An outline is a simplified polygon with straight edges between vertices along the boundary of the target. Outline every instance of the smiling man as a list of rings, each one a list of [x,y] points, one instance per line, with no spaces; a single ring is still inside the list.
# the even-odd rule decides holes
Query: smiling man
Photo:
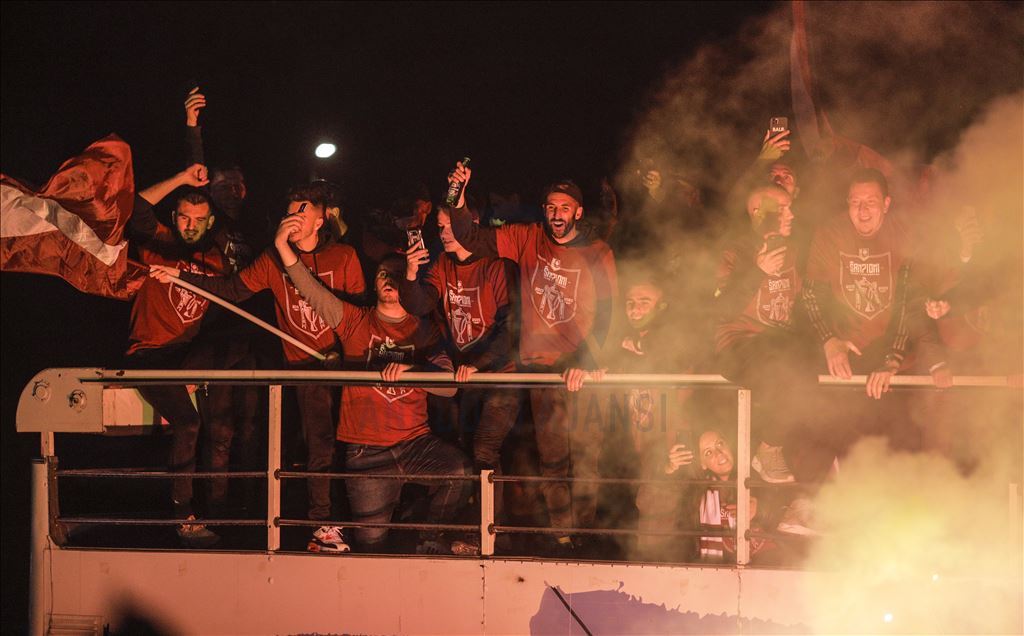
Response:
[[[582,190],[570,179],[553,182],[545,192],[544,223],[506,225],[493,229],[474,224],[462,198],[450,216],[454,239],[475,255],[509,258],[519,266],[522,305],[519,345],[521,371],[566,373],[568,389],[577,391],[582,385],[586,370],[599,370],[598,357],[608,335],[617,285],[615,261],[608,245],[577,225],[584,214]],[[569,427],[566,390],[543,388],[529,391],[543,476],[566,477],[571,473],[578,477],[596,476],[596,453],[579,454],[595,443],[581,427]],[[553,528],[584,527],[593,520],[597,502],[590,487],[578,483],[572,494],[566,482],[546,482],[542,487]],[[572,552],[574,540],[567,534],[556,538],[555,552]],[[468,183],[472,171],[459,163],[450,179]]]

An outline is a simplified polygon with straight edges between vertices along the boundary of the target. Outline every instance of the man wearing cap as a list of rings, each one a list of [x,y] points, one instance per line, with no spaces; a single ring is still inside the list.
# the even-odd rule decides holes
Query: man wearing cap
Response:
[[[576,225],[584,215],[582,191],[571,180],[561,180],[548,186],[544,207],[544,222],[526,225],[512,224],[493,229],[474,224],[462,197],[450,216],[454,238],[474,255],[505,257],[519,264],[522,309],[519,340],[519,366],[522,371],[567,373],[570,368],[574,373],[566,379],[569,389],[579,389],[585,377],[584,369],[601,369],[598,357],[609,331],[617,283],[615,261],[608,245]],[[543,477],[568,477],[571,467],[575,477],[596,476],[596,453],[580,454],[599,432],[570,426],[567,393],[561,388],[530,389],[530,398]],[[574,498],[566,482],[545,482],[542,488],[553,528],[568,528],[593,518],[596,502],[592,488],[581,485]],[[471,171],[459,162],[449,179],[467,184]],[[573,539],[567,534],[556,537],[557,551],[567,552],[573,549]]]
[[[154,268],[153,277],[177,277],[235,303],[243,302],[260,291],[269,289],[273,293],[279,328],[321,353],[331,352],[335,345],[335,337],[329,325],[300,294],[283,266],[276,250],[270,246],[252,264],[228,278],[196,276],[170,268]],[[336,206],[336,193],[326,182],[317,181],[292,188],[288,195],[289,203],[286,216],[301,220],[291,240],[303,266],[312,271],[335,294],[356,298],[365,292],[365,283],[358,257],[352,247],[334,241],[327,224],[327,211]],[[297,385],[296,389],[301,422],[308,452],[306,469],[311,472],[325,472],[331,469],[334,459],[334,446],[336,389],[322,385]],[[309,518],[326,522],[316,530],[308,546],[311,552],[336,552],[348,550],[339,528],[327,521],[331,516],[330,482],[326,479],[309,479]],[[282,341],[288,367],[292,369],[321,369],[320,363],[305,352],[290,343]]]

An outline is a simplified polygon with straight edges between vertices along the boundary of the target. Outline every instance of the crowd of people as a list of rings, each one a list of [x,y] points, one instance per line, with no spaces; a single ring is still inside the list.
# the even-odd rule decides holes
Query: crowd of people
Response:
[[[538,492],[522,484],[496,485],[498,521],[530,519],[556,529],[537,551],[556,556],[600,556],[606,542],[573,530],[609,526],[609,514],[640,531],[628,550],[635,558],[729,560],[736,544],[721,531],[736,527],[735,489],[685,483],[735,480],[735,420],[692,388],[638,385],[623,390],[600,384],[605,373],[718,373],[753,392],[752,468],[765,483],[820,484],[836,471],[846,450],[862,435],[883,434],[898,448],[919,449],[934,444],[911,413],[933,397],[890,393],[894,374],[931,375],[936,388],[951,387],[953,372],[994,373],[984,348],[1005,346],[1006,333],[993,326],[1003,298],[995,287],[999,250],[987,250],[990,211],[963,210],[950,219],[913,216],[922,199],[900,201],[881,170],[855,164],[806,167],[790,160],[790,130],[769,131],[755,161],[713,210],[697,176],[681,176],[649,159],[639,165],[632,186],[616,190],[606,179],[592,196],[571,179],[555,179],[544,190],[537,209],[476,185],[471,167],[460,160],[448,176],[449,201],[435,202],[423,184],[402,189],[388,209],[343,213],[339,188],[323,180],[293,186],[277,230],[269,230],[266,211],[249,209],[242,168],[203,166],[200,114],[207,101],[197,88],[184,103],[191,156],[186,170],[137,194],[128,236],[150,273],[134,301],[126,368],[339,368],[380,371],[380,385],[335,387],[302,383],[294,388],[307,472],[356,472],[369,478],[343,480],[344,497],[328,478],[308,478],[308,518],[321,523],[307,542],[310,551],[391,550],[388,529],[363,525],[345,530],[345,522],[388,523],[401,503],[403,480],[371,478],[375,474],[401,474],[426,486],[423,521],[446,525],[471,519],[474,488],[469,480],[420,479],[432,475],[470,475],[483,470],[543,476]],[[211,385],[194,405],[184,385],[139,389],[170,424],[173,500],[183,544],[203,548],[219,540],[207,522],[231,505],[225,480],[211,480],[203,514],[193,503],[192,480],[202,430],[207,470],[254,466],[261,421],[257,389]],[[751,523],[762,530],[814,534],[812,507],[798,488],[751,499]],[[410,369],[452,372],[457,384],[489,372],[558,373],[565,386],[428,388],[394,385]],[[242,320],[212,313],[208,299],[174,283],[179,279],[237,304],[272,298],[277,327],[306,346],[284,342],[274,350]],[[476,554],[480,546],[471,534],[422,532],[416,551],[431,554]],[[861,391],[826,392],[818,383],[819,373],[841,378],[867,374]],[[613,514],[595,477],[630,476],[644,481],[614,494]],[[170,227],[159,222],[152,208],[169,196],[173,202]],[[768,560],[777,543],[757,538],[752,551]],[[689,538],[659,534],[669,530],[708,530],[707,536]]]

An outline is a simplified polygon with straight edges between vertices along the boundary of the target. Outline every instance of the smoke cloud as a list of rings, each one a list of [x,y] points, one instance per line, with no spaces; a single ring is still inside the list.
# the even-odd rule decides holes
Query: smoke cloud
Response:
[[[827,114],[834,132],[878,151],[896,166],[906,187],[898,188],[893,207],[920,240],[936,240],[943,250],[924,243],[919,266],[939,271],[955,262],[960,239],[954,226],[966,207],[976,210],[984,237],[972,261],[998,282],[980,300],[991,309],[978,344],[964,352],[950,352],[954,374],[1021,374],[1024,171],[1024,5],[974,2],[814,3],[805,6],[817,108]],[[1008,511],[1021,500],[1010,496],[1010,484],[1021,484],[1021,391],[981,391],[914,392],[910,412],[930,451],[914,454],[894,452],[880,439],[865,439],[842,460],[839,475],[815,497],[816,522],[826,533],[802,567],[836,573],[836,586],[822,589],[811,603],[821,609],[813,628],[822,632],[1018,632],[1021,628],[1021,540]],[[713,278],[719,254],[717,240],[732,221],[747,222],[742,210],[729,206],[726,195],[757,156],[770,116],[788,116],[794,129],[790,90],[791,7],[782,3],[778,11],[743,26],[735,38],[706,46],[664,78],[629,135],[615,183],[627,203],[630,192],[644,194],[639,178],[653,164],[667,180],[683,180],[700,188],[707,213],[700,224],[683,217],[692,211],[681,205],[645,219],[656,228],[657,240],[647,250],[619,260],[622,271],[654,262],[672,273],[671,301],[679,322],[679,369],[693,362],[692,352],[708,341]],[[819,220],[845,209],[840,193],[826,191],[826,197],[800,197],[794,207],[799,218]],[[803,189],[813,177],[829,177],[826,166],[812,166],[795,135],[788,158],[796,164]],[[734,426],[730,420],[714,419],[713,410],[698,411],[694,427]],[[937,297],[956,280],[922,290]],[[836,393],[836,401],[861,397]]]

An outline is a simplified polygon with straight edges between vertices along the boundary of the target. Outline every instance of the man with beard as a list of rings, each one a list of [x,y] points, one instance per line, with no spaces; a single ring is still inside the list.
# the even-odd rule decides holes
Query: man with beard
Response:
[[[440,331],[432,321],[420,319],[406,312],[399,301],[398,281],[405,266],[400,256],[386,257],[377,268],[374,283],[377,298],[375,306],[360,308],[338,299],[311,275],[295,254],[290,237],[301,231],[303,221],[295,215],[281,221],[274,245],[289,276],[305,299],[335,333],[343,348],[343,364],[346,369],[379,370],[385,383],[398,381],[405,370],[429,365],[440,370],[452,371],[451,361],[442,349]],[[432,434],[427,423],[427,392],[452,398],[455,389],[425,389],[378,385],[374,386],[349,386],[343,390],[337,439],[345,444],[345,470],[368,475],[402,473],[415,483],[417,475],[469,474],[470,464],[462,452]],[[389,523],[404,483],[395,479],[350,479],[346,485],[354,522]],[[423,482],[431,489],[427,523],[451,523],[467,500],[471,487],[469,481]],[[439,533],[425,533],[417,550],[422,553],[472,554],[480,549],[471,540],[444,541]],[[360,527],[355,530],[356,547],[365,552],[380,552],[385,548],[388,532],[383,528]]]
[[[152,266],[167,266],[195,273],[199,277],[222,274],[226,268],[223,255],[212,241],[210,232],[214,219],[208,197],[196,188],[208,183],[205,166],[195,164],[178,174],[139,193],[128,229],[137,244],[140,260]],[[125,362],[126,368],[196,368],[187,359],[189,344],[196,335],[208,306],[208,301],[184,289],[153,278],[147,278],[135,298],[131,313],[129,346]],[[170,466],[172,471],[189,473],[195,471],[197,439],[200,427],[200,417],[189,397],[186,386],[141,386],[139,392],[169,423],[172,435]],[[179,538],[187,547],[208,547],[218,540],[218,536],[201,524],[195,523],[195,512],[192,507],[192,479],[176,478],[173,482],[172,493],[175,515],[185,521],[178,529]],[[152,207],[180,186],[192,186],[178,197],[173,215],[173,229],[158,222]]]
[[[775,185],[752,188],[747,197],[746,206],[749,224],[728,242],[720,258],[715,306],[717,316],[715,347],[719,371],[730,381],[754,390],[756,435],[761,441],[752,464],[764,480],[774,483],[791,482],[794,478],[782,454],[783,441],[789,424],[800,417],[788,397],[794,392],[804,396],[807,403],[816,392],[816,378],[808,370],[811,354],[795,330],[793,309],[801,290],[800,251],[792,240],[794,215],[791,209],[792,197],[786,189]]]
[[[618,463],[630,467],[626,476],[663,482],[642,484],[636,492],[637,528],[642,532],[656,531],[677,526],[683,518],[683,487],[676,479],[694,476],[678,469],[692,461],[695,449],[687,403],[693,390],[667,387],[650,388],[636,385],[623,393],[617,390],[593,388],[576,401],[576,419],[592,431],[607,430],[608,446]],[[609,343],[603,358],[609,369],[617,373],[690,373],[702,347],[679,337],[689,330],[680,325],[660,282],[665,277],[652,270],[638,267],[623,275],[625,326]],[[641,534],[637,537],[634,557],[641,560],[671,560],[686,556],[686,544],[675,537]],[[593,441],[587,451],[597,454],[601,449]],[[600,421],[592,422],[593,413],[599,413]]]
[[[612,306],[616,293],[616,270],[613,255],[607,244],[576,227],[584,213],[582,191],[573,181],[563,180],[549,185],[545,198],[543,223],[485,228],[474,223],[464,204],[464,192],[450,218],[455,239],[474,255],[508,258],[519,265],[522,306],[519,344],[520,370],[531,372],[565,372],[570,390],[582,386],[587,369],[596,370],[602,366],[597,360],[611,325]],[[542,471],[544,477],[565,478],[572,472],[577,477],[596,474],[596,454],[583,452],[594,440],[585,438],[589,432],[569,425],[567,393],[561,388],[529,390]],[[545,482],[542,489],[553,528],[585,527],[593,522],[597,506],[591,485],[575,484],[575,497],[566,482]],[[573,538],[567,533],[556,537],[555,553],[573,551]],[[459,162],[449,179],[467,184],[472,172]]]
[[[275,300],[276,315],[279,328],[320,353],[327,353],[333,349],[335,340],[330,327],[302,296],[286,273],[275,249],[269,247],[252,264],[233,276],[225,278],[197,276],[171,268],[154,268],[154,277],[177,277],[235,303],[243,302],[260,291],[270,290]],[[289,236],[303,266],[316,272],[317,277],[332,291],[350,298],[360,296],[366,289],[360,264],[352,247],[335,242],[327,225],[327,210],[336,205],[336,193],[326,182],[319,181],[292,188],[288,195],[287,217],[295,228]],[[327,385],[296,385],[299,413],[308,453],[306,469],[311,472],[325,472],[330,470],[334,461],[334,406],[337,390]],[[326,479],[311,479],[307,482],[309,498],[309,519],[325,521],[324,525],[314,531],[307,549],[317,552],[341,552],[349,550],[339,527],[326,522],[331,518],[330,482]],[[321,364],[309,354],[290,343],[281,341],[288,367],[292,369],[321,369]]]

